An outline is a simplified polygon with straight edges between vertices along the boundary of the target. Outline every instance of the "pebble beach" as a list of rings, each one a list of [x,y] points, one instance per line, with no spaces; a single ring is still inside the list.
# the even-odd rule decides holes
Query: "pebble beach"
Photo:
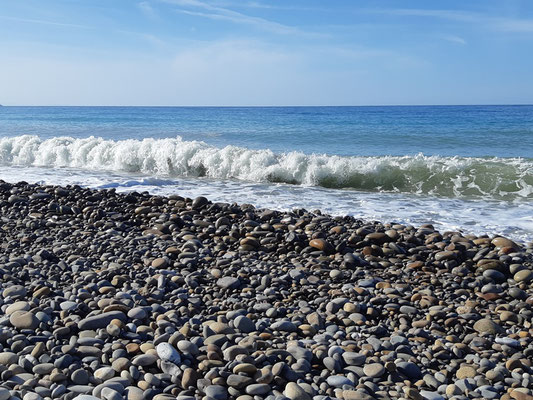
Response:
[[[70,186],[63,187],[1,182],[0,319],[0,399],[210,400],[443,399],[533,399],[533,324],[533,246],[505,238],[436,231],[432,225],[413,226],[330,216],[302,209],[285,212],[256,208],[248,204],[213,203],[204,197],[154,196],[146,192],[121,193]]]

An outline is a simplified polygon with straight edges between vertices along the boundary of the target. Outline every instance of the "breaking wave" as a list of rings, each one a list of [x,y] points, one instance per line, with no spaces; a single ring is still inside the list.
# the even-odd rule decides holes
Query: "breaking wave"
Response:
[[[68,137],[59,137],[43,140],[36,136],[25,135],[0,138],[0,165],[67,167],[91,170],[102,170],[141,173],[154,176],[187,177],[206,177],[216,179],[234,179],[252,182],[266,182],[353,189],[364,191],[377,191],[424,194],[449,197],[478,197],[509,200],[533,198],[533,159],[515,158],[481,158],[426,156],[421,154],[413,156],[360,156],[346,157],[331,155],[305,154],[300,152],[276,153],[270,150],[255,150],[234,146],[219,148],[197,141],[184,141],[180,137],[168,139],[121,140],[117,141],[94,137],[79,139]]]

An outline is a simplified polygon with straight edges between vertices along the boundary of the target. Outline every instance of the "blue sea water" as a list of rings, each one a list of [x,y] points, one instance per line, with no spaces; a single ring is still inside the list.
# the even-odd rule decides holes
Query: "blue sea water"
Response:
[[[189,196],[204,194],[217,201],[244,202],[281,209],[300,207],[321,210],[335,214],[349,214],[368,219],[409,223],[432,223],[443,229],[458,229],[475,233],[504,234],[525,242],[533,239],[533,106],[400,106],[396,107],[0,107],[0,178],[58,184],[74,183],[99,188],[115,187],[119,190],[145,190],[162,194],[179,193]]]

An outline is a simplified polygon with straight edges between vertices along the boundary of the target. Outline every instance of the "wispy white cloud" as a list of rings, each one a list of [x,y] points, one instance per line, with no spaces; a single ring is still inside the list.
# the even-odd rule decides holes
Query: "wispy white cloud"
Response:
[[[149,33],[124,30],[119,29],[115,31],[117,32],[126,35],[135,37],[143,40],[157,47],[165,47],[169,44],[164,40],[155,35]]]
[[[505,17],[493,16],[481,13],[457,10],[435,9],[377,9],[371,11],[378,13],[392,15],[436,18],[482,25],[491,29],[508,32],[523,33],[533,33],[533,19],[524,19]]]
[[[180,7],[177,11],[184,14],[217,20],[224,20],[239,24],[250,25],[272,33],[287,35],[294,34],[312,37],[324,36],[326,35],[302,31],[302,30],[296,27],[287,25],[259,17],[249,15],[226,8],[213,5],[204,1],[194,0],[159,0],[165,3],[172,4]]]
[[[239,15],[224,13],[208,13],[204,12],[179,9],[178,12],[189,15],[202,17],[217,20],[223,20],[241,24],[251,25],[256,26],[268,31],[279,34],[286,34],[301,33],[298,29],[257,17],[245,16],[243,14],[237,13]]]
[[[87,29],[93,29],[93,27],[85,25],[67,23],[51,21],[46,20],[34,19],[6,16],[0,15],[0,19],[11,21],[33,24],[49,25],[54,26],[74,28]]]
[[[444,40],[454,43],[462,45],[467,45],[467,41],[463,38],[459,36],[455,35],[443,35],[440,37]]]
[[[324,8],[292,5],[286,4],[269,4],[257,1],[249,1],[247,2],[241,1],[219,0],[211,1],[211,4],[221,7],[235,7],[239,8],[260,9],[272,10],[301,11],[331,11],[331,8]]]

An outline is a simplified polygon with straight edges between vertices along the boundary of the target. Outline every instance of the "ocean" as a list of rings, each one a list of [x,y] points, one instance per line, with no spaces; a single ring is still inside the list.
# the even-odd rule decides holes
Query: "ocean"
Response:
[[[362,219],[418,225],[429,223],[441,230],[458,230],[465,233],[503,235],[522,242],[533,242],[533,106],[385,106],[381,107],[0,107],[0,180],[64,185],[71,184],[103,189],[114,188],[118,191],[146,191],[160,195],[177,194],[193,198],[202,194],[213,201],[245,203],[282,210],[302,208],[338,215],[351,215]]]

